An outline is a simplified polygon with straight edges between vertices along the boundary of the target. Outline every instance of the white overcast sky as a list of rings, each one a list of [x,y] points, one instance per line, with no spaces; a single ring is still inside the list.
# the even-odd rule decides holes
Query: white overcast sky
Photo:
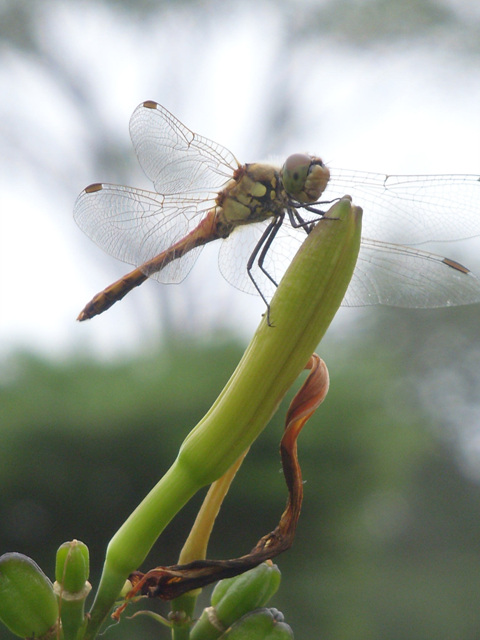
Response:
[[[129,116],[138,103],[150,98],[163,104],[192,129],[226,146],[243,162],[303,151],[315,153],[334,166],[395,173],[480,173],[480,76],[477,58],[472,64],[468,51],[459,50],[449,25],[405,41],[384,39],[378,46],[351,46],[350,40],[319,33],[318,38],[291,38],[291,25],[306,22],[313,7],[332,6],[329,2],[279,3],[173,3],[143,22],[115,7],[115,3],[65,2],[29,2],[35,10],[35,33],[42,55],[13,46],[4,32],[0,50],[0,243],[0,341],[2,354],[14,348],[30,348],[55,356],[78,350],[115,356],[159,337],[165,319],[197,331],[224,323],[231,328],[245,327],[245,336],[255,326],[263,310],[261,301],[233,289],[222,280],[215,265],[215,250],[208,248],[184,284],[166,287],[151,282],[144,285],[103,316],[81,325],[74,321],[79,311],[96,292],[130,269],[98,250],[73,223],[72,210],[76,196],[89,183],[99,181],[122,182],[150,189],[150,185],[137,166],[128,133]],[[283,105],[289,125],[276,136],[271,114]],[[114,154],[116,164],[93,165],[100,148],[107,157]]]

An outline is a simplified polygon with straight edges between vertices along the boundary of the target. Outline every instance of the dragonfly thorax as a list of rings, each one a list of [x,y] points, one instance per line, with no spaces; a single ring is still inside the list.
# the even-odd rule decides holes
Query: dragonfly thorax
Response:
[[[218,216],[224,224],[229,225],[232,229],[237,226],[254,222],[258,222],[284,214],[288,201],[288,197],[284,190],[278,169],[271,165],[260,163],[245,164],[237,170],[234,177],[220,193],[216,201],[218,208]]]

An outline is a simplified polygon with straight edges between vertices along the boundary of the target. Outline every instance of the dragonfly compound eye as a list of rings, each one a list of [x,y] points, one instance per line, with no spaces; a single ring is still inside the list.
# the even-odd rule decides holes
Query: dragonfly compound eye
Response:
[[[303,191],[310,167],[311,163],[311,157],[305,154],[297,154],[289,155],[282,169],[282,178],[284,187],[288,194],[297,199],[299,194]]]
[[[324,165],[320,158],[315,157],[304,154],[294,154],[288,157],[282,169],[282,178],[284,187],[286,191],[292,198],[301,203],[312,203],[317,201],[325,189],[327,185],[330,175],[328,168]]]

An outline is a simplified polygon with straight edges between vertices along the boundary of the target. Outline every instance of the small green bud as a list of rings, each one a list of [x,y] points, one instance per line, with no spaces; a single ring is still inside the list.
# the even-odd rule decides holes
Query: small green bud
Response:
[[[197,623],[191,631],[191,640],[213,640],[219,637],[223,631],[229,627],[237,620],[247,613],[265,605],[278,589],[280,584],[281,574],[277,566],[269,560],[240,575],[220,581],[216,586],[212,594],[211,601],[212,606],[205,609]]]
[[[56,562],[55,577],[57,582],[62,585],[63,590],[72,593],[76,593],[83,590],[89,576],[89,551],[86,545],[82,541],[73,540],[62,544],[57,551]]]
[[[25,555],[13,552],[4,554],[0,558],[0,620],[15,634],[21,637],[40,638],[53,630],[58,618],[58,607],[52,584],[48,578],[34,561]]]
[[[294,640],[293,632],[289,625],[284,622],[283,614],[274,609],[263,608],[249,613],[245,615],[241,618],[220,637],[220,640]]]
[[[264,606],[279,588],[281,577],[281,573],[277,566],[268,560],[249,571],[234,577],[222,580],[216,586],[212,594],[211,603],[217,610],[219,617],[229,624],[240,617],[245,613],[253,609]],[[236,615],[237,611],[241,611],[240,615]]]
[[[84,608],[86,599],[91,589],[91,585],[88,581],[89,571],[89,552],[87,546],[82,542],[75,540],[62,544],[57,551],[56,566],[56,581],[54,585],[54,591],[61,602],[61,617],[64,640],[75,640],[79,635],[80,630],[86,623]]]

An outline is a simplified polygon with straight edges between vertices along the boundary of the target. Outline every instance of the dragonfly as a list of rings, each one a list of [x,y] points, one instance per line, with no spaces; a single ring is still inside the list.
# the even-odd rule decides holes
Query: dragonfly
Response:
[[[83,321],[102,313],[150,277],[164,283],[178,283],[188,275],[204,245],[219,239],[219,268],[226,280],[243,291],[260,294],[267,306],[279,281],[305,236],[322,217],[326,205],[348,194],[364,209],[362,239],[357,264],[343,303],[346,307],[379,304],[415,308],[431,308],[480,302],[480,281],[470,270],[454,260],[426,251],[418,246],[430,242],[446,242],[480,236],[480,175],[392,175],[327,167],[319,157],[303,153],[291,154],[282,166],[269,163],[240,163],[230,151],[221,145],[191,131],[164,107],[153,101],[145,101],[136,108],[130,120],[130,135],[140,165],[156,191],[98,182],[85,188],[75,202],[74,218],[81,229],[100,247],[115,258],[135,266],[133,270],[93,297],[76,319]]]

